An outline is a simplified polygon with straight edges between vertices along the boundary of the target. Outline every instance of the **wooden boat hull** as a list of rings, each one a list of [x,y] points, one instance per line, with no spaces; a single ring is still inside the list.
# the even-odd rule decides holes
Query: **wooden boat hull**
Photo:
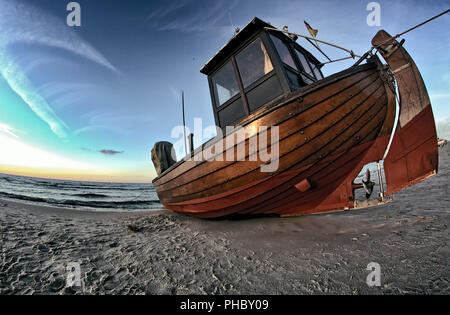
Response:
[[[258,148],[253,145],[251,139],[262,135],[257,127],[245,137],[246,161],[196,161],[196,157],[207,151],[217,156],[232,152],[236,154],[238,143],[227,142],[234,133],[207,143],[193,154],[191,160],[178,163],[154,180],[155,188],[161,201],[167,209],[201,218],[211,218],[235,214],[274,214],[289,216],[353,208],[355,204],[353,181],[365,164],[381,160],[389,143],[395,119],[395,99],[394,88],[386,71],[377,59],[367,64],[351,68],[320,81],[293,93],[285,100],[276,105],[253,114],[241,124],[247,127],[270,126],[279,126],[279,166],[277,170],[269,173],[261,172],[260,166],[265,163],[258,158]],[[219,141],[224,149],[218,153],[211,149]],[[397,188],[404,184],[404,179],[395,175]],[[398,141],[394,138],[393,151],[400,151]],[[407,176],[407,182],[411,184],[411,178]],[[430,125],[429,120],[424,123]]]
[[[420,73],[412,58],[403,47],[403,44],[395,40],[381,46],[380,53],[388,63],[396,79],[399,93],[400,110],[397,129],[393,139],[390,151],[385,160],[386,178],[388,189],[387,193],[391,194],[419,182],[436,174],[438,170],[438,139],[430,100],[424,83]],[[392,37],[382,29],[376,35],[372,41],[374,45],[382,43]]]

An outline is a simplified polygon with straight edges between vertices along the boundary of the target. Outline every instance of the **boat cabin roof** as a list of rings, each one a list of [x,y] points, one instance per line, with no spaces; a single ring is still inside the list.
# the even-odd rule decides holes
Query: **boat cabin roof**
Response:
[[[256,17],[238,32],[202,67],[201,72],[207,75],[209,84],[216,125],[222,128],[237,125],[249,116],[262,108],[279,101],[291,93],[324,78],[320,69],[322,65],[313,55],[301,46],[292,38],[279,31],[269,30],[274,27]]]
[[[206,63],[201,69],[200,72],[204,74],[208,75],[218,66],[223,63],[223,61],[229,57],[231,53],[244,44],[253,35],[257,32],[263,30],[267,27],[268,28],[275,28],[272,25],[262,20],[255,16],[245,27],[240,30],[209,60]],[[320,64],[320,61],[316,59],[313,55],[308,52],[310,58],[319,64]],[[283,35],[288,39],[290,39],[287,35]],[[283,33],[278,32],[279,35]]]

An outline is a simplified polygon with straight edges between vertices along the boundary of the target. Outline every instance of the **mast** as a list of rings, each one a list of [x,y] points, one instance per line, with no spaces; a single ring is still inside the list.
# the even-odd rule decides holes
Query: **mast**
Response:
[[[185,155],[187,155],[187,150],[186,133],[185,115],[184,97],[184,90],[182,90],[182,106],[183,124],[183,129],[184,141]]]

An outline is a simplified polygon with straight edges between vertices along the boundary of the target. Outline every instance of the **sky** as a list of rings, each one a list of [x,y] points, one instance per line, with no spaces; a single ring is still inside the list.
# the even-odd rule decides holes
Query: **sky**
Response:
[[[131,182],[150,182],[156,175],[149,152],[156,141],[179,141],[171,137],[173,128],[181,124],[181,90],[185,91],[186,125],[193,129],[194,117],[202,118],[204,127],[214,125],[214,121],[207,78],[198,71],[233,35],[235,27],[244,27],[255,15],[279,28],[288,25],[291,31],[307,34],[303,20],[319,30],[318,39],[332,42],[362,54],[370,48],[370,41],[378,30],[384,29],[393,35],[403,31],[449,8],[450,1],[379,1],[381,12],[381,26],[369,26],[366,21],[369,1],[237,0],[169,0],[165,1],[115,0],[80,0],[81,26],[69,27],[66,22],[69,12],[65,8],[70,1],[60,0],[0,0],[0,173],[77,180]],[[440,136],[450,138],[450,13],[406,35],[405,46],[419,67],[430,95]],[[323,72],[328,75],[349,67],[355,61],[345,61],[325,66]],[[332,48],[322,47],[332,59],[347,56],[342,52]],[[305,41],[300,38],[299,43],[314,54],[320,61],[326,61]],[[196,134],[193,142],[198,145],[208,139]]]

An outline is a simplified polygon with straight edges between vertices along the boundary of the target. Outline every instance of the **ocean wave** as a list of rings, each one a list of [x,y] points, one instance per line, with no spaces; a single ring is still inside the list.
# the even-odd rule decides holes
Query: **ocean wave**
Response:
[[[15,183],[24,185],[29,186],[54,188],[58,190],[88,190],[104,190],[111,191],[115,190],[128,191],[140,191],[145,190],[154,191],[154,188],[152,184],[136,184],[114,183],[102,183],[70,181],[52,180],[38,179],[26,177],[20,177],[6,176],[2,175],[4,176],[0,176],[0,181],[4,180],[3,181],[7,183]]]
[[[87,209],[91,210],[114,209],[120,211],[124,211],[160,209],[162,206],[158,199],[153,185],[149,183],[137,183],[133,184],[121,183],[104,183],[61,180],[56,180],[8,175],[0,174],[0,198],[8,199],[43,205],[49,205],[58,207]]]
[[[120,201],[93,201],[71,200],[57,200],[49,199],[48,203],[56,205],[77,206],[82,207],[105,208],[117,209],[122,208],[128,209],[131,208],[136,208],[136,206],[141,206],[138,208],[145,208],[145,206],[160,205],[160,200],[142,200]]]
[[[81,184],[83,185],[65,184],[57,184],[57,185],[53,187],[57,187],[64,190],[76,189],[83,190],[100,190],[115,191],[119,190],[124,191],[138,191],[145,190],[154,191],[154,187],[150,185],[145,187],[130,187],[125,185],[123,186],[116,186],[94,185],[87,185]]]
[[[17,181],[13,179],[8,177],[0,176],[0,179],[3,180],[7,181],[8,182],[13,182]]]
[[[56,206],[62,206],[98,208],[114,209],[118,209],[122,208],[127,209],[143,209],[147,207],[162,206],[159,200],[135,200],[113,201],[105,201],[91,200],[93,201],[65,199],[61,200],[50,198],[43,198],[39,197],[16,194],[4,192],[0,192],[0,197],[7,197],[5,198],[20,200],[48,204]]]
[[[90,193],[83,193],[79,194],[73,194],[72,196],[78,197],[89,198],[106,198],[110,197],[110,196],[102,194]]]
[[[9,198],[23,200],[27,201],[40,202],[46,203],[47,201],[47,199],[38,197],[22,195],[10,193],[2,192],[0,192],[0,197],[4,197]]]

